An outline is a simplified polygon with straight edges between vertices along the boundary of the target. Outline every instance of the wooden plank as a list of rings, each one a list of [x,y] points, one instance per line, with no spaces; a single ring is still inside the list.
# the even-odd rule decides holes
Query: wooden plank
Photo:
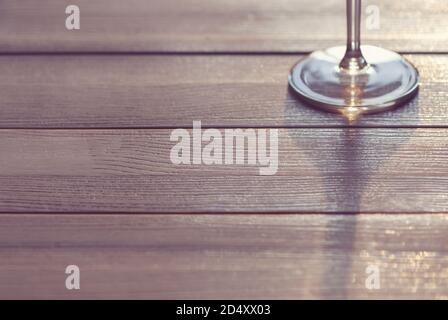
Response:
[[[355,298],[446,299],[448,295],[448,258],[446,251],[448,228],[448,215],[379,215],[130,215],[4,215],[0,216],[0,298],[59,299],[129,298],[164,299],[264,299]],[[65,289],[65,267],[74,263],[81,271],[81,291],[69,291]],[[368,290],[365,285],[368,265],[379,269],[380,290]]]
[[[304,105],[288,90],[287,79],[289,69],[302,56],[290,55],[186,55],[182,56],[152,55],[7,55],[0,58],[0,128],[78,128],[143,127],[147,128],[168,127],[191,127],[194,120],[201,120],[204,126],[220,127],[233,126],[305,127],[322,126],[348,126],[347,121],[342,117],[317,111]],[[365,126],[448,126],[448,95],[446,91],[448,75],[448,55],[413,55],[408,57],[419,69],[423,79],[419,97],[405,107],[391,112],[362,118],[354,125]]]
[[[345,43],[345,1],[337,0],[314,1],[310,0],[273,0],[267,1],[245,0],[166,0],[162,1],[130,0],[125,2],[117,0],[77,0],[75,4],[81,9],[81,29],[69,32],[65,26],[67,2],[55,0],[2,0],[0,6],[0,52],[13,52],[47,51],[56,52],[105,52],[184,52],[188,51],[201,52],[302,52]],[[384,46],[395,50],[411,52],[448,52],[448,25],[446,18],[448,7],[445,0],[408,1],[392,0],[386,1],[364,0],[364,9],[375,4],[380,10],[380,29],[367,28],[363,23],[363,36],[366,43]],[[363,9],[365,21],[372,16]]]
[[[318,213],[355,212],[448,212],[448,142],[446,129],[352,129],[283,129],[278,131],[278,170],[274,176],[260,176],[260,165],[173,165],[170,159],[171,148],[178,143],[170,141],[171,129],[137,130],[0,130],[0,212],[131,212],[135,213],[242,212],[314,212]]]

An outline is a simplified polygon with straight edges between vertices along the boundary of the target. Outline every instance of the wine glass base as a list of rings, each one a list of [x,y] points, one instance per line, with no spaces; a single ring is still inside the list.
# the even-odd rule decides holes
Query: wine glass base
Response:
[[[346,47],[335,47],[313,53],[302,60],[294,66],[289,77],[289,82],[292,89],[306,102],[317,108],[332,112],[347,114],[375,113],[392,109],[408,101],[417,93],[419,84],[419,75],[417,69],[409,62],[395,52],[372,46],[361,46],[362,52],[369,66],[359,71],[350,71],[341,69],[339,65],[345,54]]]

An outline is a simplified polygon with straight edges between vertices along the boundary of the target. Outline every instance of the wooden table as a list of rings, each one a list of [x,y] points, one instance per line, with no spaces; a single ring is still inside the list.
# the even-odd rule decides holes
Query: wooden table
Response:
[[[444,0],[364,1],[364,6],[377,5],[381,11],[381,29],[363,31],[364,42],[398,50],[417,66],[422,76],[419,97],[396,111],[365,117],[350,125],[344,118],[307,108],[287,90],[288,69],[309,51],[345,42],[344,1],[278,0],[128,0],[73,0],[81,8],[81,30],[65,30],[65,3],[57,0],[1,0],[0,11],[0,298],[201,298],[245,299],[348,298],[448,298],[448,3]],[[248,166],[176,166],[170,162],[170,133],[177,128],[190,129],[194,120],[201,120],[204,128],[252,128],[279,129],[279,170],[275,176],[260,176],[256,168]],[[81,291],[65,289],[66,265],[76,264],[81,269]],[[380,272],[381,289],[369,291],[365,284],[369,266],[376,266]]]

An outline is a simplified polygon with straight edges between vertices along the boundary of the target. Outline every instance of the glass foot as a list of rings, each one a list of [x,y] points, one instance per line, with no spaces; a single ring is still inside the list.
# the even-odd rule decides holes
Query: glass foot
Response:
[[[345,114],[375,113],[391,109],[400,105],[411,99],[418,90],[419,82],[419,75],[417,69],[410,63],[398,54],[394,52],[373,46],[361,46],[362,53],[368,65],[360,70],[341,68],[340,64],[346,52],[346,47],[341,46],[314,52],[294,66],[289,77],[289,84],[299,96],[311,105],[327,111]]]

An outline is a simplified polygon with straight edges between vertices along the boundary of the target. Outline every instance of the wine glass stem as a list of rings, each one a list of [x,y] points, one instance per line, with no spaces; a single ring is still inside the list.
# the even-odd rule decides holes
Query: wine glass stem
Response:
[[[347,4],[347,46],[346,53],[343,59],[340,64],[340,68],[350,71],[358,71],[364,69],[368,65],[362,54],[361,49],[361,42],[360,38],[361,34],[361,0],[346,0]]]

